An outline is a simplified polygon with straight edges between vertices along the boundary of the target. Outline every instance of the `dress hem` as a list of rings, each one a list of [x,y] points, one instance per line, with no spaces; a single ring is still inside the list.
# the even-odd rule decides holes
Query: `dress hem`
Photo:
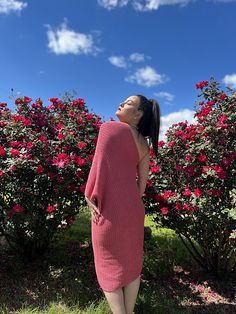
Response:
[[[136,276],[124,284],[121,285],[117,288],[110,291],[104,289],[100,286],[103,291],[108,292],[113,292],[121,288],[122,288],[130,283],[139,277],[141,277],[141,273],[142,274],[141,272],[138,276]]]

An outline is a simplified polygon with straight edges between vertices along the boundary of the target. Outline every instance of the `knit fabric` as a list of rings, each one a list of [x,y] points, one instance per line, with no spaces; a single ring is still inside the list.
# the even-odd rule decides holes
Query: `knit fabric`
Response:
[[[92,164],[86,184],[84,195],[90,199],[96,199],[98,210],[101,215],[97,224],[91,218],[91,227],[92,243],[95,267],[98,283],[103,290],[109,292],[114,291],[128,284],[137,278],[141,274],[143,262],[144,227],[145,209],[136,180],[137,168],[139,160],[139,152],[133,135],[129,125],[127,123],[114,121],[107,121],[100,126],[95,152]]]

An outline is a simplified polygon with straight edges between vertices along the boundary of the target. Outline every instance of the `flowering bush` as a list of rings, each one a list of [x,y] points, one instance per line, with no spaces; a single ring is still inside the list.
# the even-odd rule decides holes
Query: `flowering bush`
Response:
[[[150,178],[147,183],[145,202],[150,212],[155,213],[155,221],[176,231],[196,260],[205,268],[219,275],[225,272],[229,272],[236,269],[236,244],[234,231],[236,227],[235,189],[236,177],[236,154],[235,150],[236,144],[236,96],[230,88],[228,94],[219,89],[219,84],[212,78],[210,82],[206,81],[200,83],[195,86],[201,90],[200,101],[195,104],[197,124],[189,125],[187,121],[172,125],[166,134],[167,142],[162,141],[158,142],[159,149],[157,158],[150,161]]]
[[[65,228],[73,223],[75,216],[78,212],[80,205],[85,205],[84,197],[80,198],[84,191],[87,177],[94,153],[98,132],[101,122],[100,116],[88,112],[84,100],[80,98],[72,100],[66,95],[64,99],[50,98],[50,104],[45,107],[39,97],[33,104],[31,98],[24,97],[14,100],[17,107],[15,112],[10,111],[6,103],[0,103],[0,229],[0,233],[4,234],[9,243],[20,248],[21,252],[29,258],[44,252],[56,231]]]

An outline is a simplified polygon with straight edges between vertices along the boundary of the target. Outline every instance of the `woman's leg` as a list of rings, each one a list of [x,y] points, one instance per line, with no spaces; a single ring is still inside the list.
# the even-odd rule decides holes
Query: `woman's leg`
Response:
[[[121,288],[114,291],[110,292],[103,291],[111,309],[113,314],[126,314],[126,312],[124,302],[124,296],[122,288]]]
[[[137,297],[140,284],[140,276],[124,287],[124,300],[125,304],[126,314],[132,314],[134,309]]]

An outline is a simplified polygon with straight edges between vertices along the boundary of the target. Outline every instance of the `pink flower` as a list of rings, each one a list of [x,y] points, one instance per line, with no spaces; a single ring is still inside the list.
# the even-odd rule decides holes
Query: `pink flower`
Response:
[[[166,207],[162,207],[161,210],[162,215],[166,215],[168,212],[168,208]]]
[[[47,139],[47,137],[43,135],[42,134],[39,138],[39,139],[41,142],[45,142]]]
[[[188,161],[192,161],[193,158],[191,154],[187,154],[185,157],[185,160]]]
[[[167,144],[169,145],[167,146],[172,147],[176,145],[176,142],[172,141]]]
[[[183,193],[183,195],[188,197],[191,196],[191,192],[187,187]]]
[[[158,173],[160,171],[160,167],[159,166],[155,166],[153,167],[149,170],[153,173]]]
[[[200,197],[202,195],[202,191],[198,188],[194,190],[193,193],[194,193],[196,197]]]
[[[0,177],[4,176],[5,174],[5,172],[1,170],[0,171]]]

